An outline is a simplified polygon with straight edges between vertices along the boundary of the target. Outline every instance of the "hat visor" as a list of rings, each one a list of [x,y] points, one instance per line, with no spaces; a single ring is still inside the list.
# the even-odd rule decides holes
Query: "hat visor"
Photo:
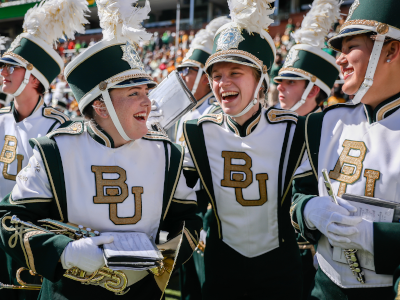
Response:
[[[284,80],[309,80],[301,76],[294,74],[287,73],[283,73],[277,76],[273,79],[275,83],[281,83],[283,79]]]
[[[157,83],[147,78],[140,78],[136,79],[131,79],[123,81],[113,86],[112,88],[122,88],[138,86],[142,85],[146,85],[151,89],[156,87],[157,85]]]
[[[217,56],[209,62],[207,67],[206,72],[208,75],[212,75],[210,73],[214,64],[221,62],[227,62],[239,64],[244,65],[255,68],[258,70],[260,69],[257,65],[252,62],[251,61],[241,57],[230,55],[232,54],[227,54],[225,55]]]
[[[4,57],[0,59],[0,66],[1,66],[5,64],[13,65],[18,66],[24,66],[22,65],[16,61],[8,57]]]
[[[342,30],[338,35],[337,35],[328,40],[328,44],[331,48],[335,50],[335,51],[342,52],[342,42],[345,37],[350,36],[362,34],[371,32],[371,30],[369,30],[358,28],[350,28]]]

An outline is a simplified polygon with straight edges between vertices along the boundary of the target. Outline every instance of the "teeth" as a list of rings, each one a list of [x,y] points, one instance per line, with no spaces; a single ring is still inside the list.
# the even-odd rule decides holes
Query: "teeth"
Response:
[[[135,114],[134,117],[146,117],[146,113],[137,113],[139,114]]]
[[[347,70],[343,73],[344,75],[345,76],[349,74],[353,73],[354,70],[352,68],[351,70]]]
[[[222,95],[222,97],[225,97],[233,95],[238,95],[238,92],[223,92]]]

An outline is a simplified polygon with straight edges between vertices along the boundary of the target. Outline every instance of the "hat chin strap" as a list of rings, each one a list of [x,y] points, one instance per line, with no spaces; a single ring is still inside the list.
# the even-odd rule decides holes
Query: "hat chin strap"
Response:
[[[364,81],[352,100],[353,104],[357,104],[360,103],[365,94],[367,93],[369,89],[373,84],[373,80],[378,62],[380,57],[381,51],[384,43],[385,37],[385,35],[379,34],[377,34],[376,37],[373,48],[370,58],[365,77]]]
[[[304,104],[305,104],[307,98],[309,94],[314,86],[314,83],[310,81],[307,87],[303,93],[303,94],[300,101],[297,102],[294,106],[289,109],[291,111],[296,111]]]
[[[203,74],[203,71],[205,74],[205,70],[204,69],[199,67],[199,68],[194,84],[192,89],[191,92],[193,95],[193,97],[196,92],[198,87],[198,86],[200,82],[200,80]]]
[[[120,122],[112,103],[108,90],[106,90],[102,92],[103,99],[107,109],[112,121],[114,124],[118,132],[124,140],[128,141],[132,141],[134,139],[129,138],[127,134],[125,132]]]
[[[226,114],[229,115],[231,117],[236,118],[242,116],[252,109],[257,103],[258,101],[258,96],[259,90],[261,87],[263,80],[267,77],[265,76],[267,75],[262,73],[258,84],[255,91],[254,95],[253,100],[251,100],[249,104],[238,114],[234,115]]]
[[[26,69],[24,78],[16,92],[12,94],[15,97],[19,96],[22,92],[26,86],[29,82],[30,74],[31,76],[31,71],[30,71]]]

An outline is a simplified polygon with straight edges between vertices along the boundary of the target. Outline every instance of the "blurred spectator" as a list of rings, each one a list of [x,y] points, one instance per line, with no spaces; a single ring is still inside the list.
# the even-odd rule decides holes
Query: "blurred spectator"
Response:
[[[332,96],[329,97],[327,101],[327,105],[328,107],[339,103],[345,103],[346,101],[347,100],[343,97],[342,86],[342,85],[335,83],[332,89]]]

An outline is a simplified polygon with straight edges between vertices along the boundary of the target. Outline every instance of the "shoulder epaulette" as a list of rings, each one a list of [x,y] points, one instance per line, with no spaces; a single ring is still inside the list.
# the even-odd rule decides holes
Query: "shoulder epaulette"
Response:
[[[0,114],[9,113],[10,112],[12,107],[10,106],[6,106],[8,107],[4,107],[0,109]]]
[[[83,133],[84,131],[84,125],[83,121],[67,121],[57,129],[53,131],[52,131],[46,135],[49,139],[55,136],[64,134],[73,135],[79,135]]]
[[[203,116],[198,119],[197,125],[199,125],[204,122],[210,122],[214,123],[218,125],[222,125],[224,121],[224,117],[222,113],[218,113],[220,114],[207,114]]]
[[[288,110],[284,110],[280,109],[271,108],[266,112],[266,116],[269,123],[274,124],[272,123],[286,122],[290,121],[296,123],[297,123],[298,119],[298,114],[294,112]]]
[[[159,131],[153,131],[149,130],[146,135],[142,137],[143,139],[150,140],[162,140],[166,141],[171,142],[171,141],[167,135]]]
[[[355,104],[351,102],[346,102],[344,103],[338,103],[334,105],[328,107],[323,110],[323,113],[325,113],[333,109],[339,108],[341,107],[354,108],[358,106],[359,105],[361,105],[361,103]]]
[[[52,107],[44,107],[42,113],[44,117],[54,119],[58,121],[59,121],[60,124],[64,124],[65,122],[70,121],[70,118],[68,116]]]

